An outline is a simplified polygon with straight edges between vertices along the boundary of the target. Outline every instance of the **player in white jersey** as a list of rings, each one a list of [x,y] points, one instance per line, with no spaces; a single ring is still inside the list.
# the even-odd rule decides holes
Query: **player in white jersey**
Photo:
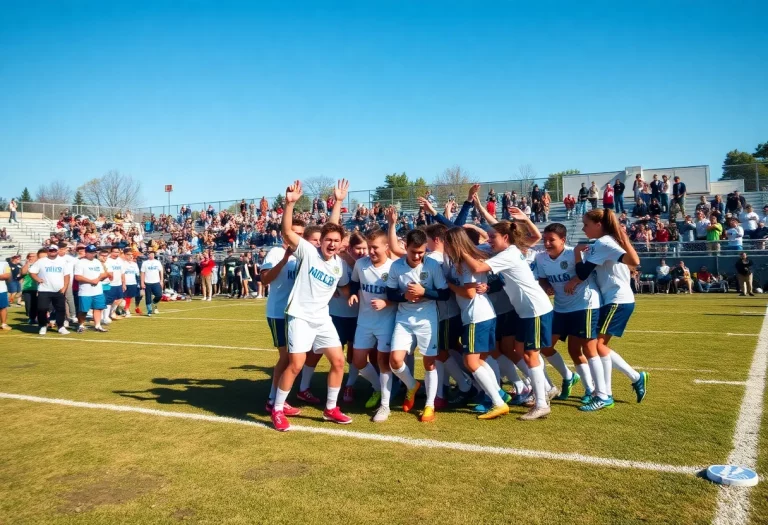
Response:
[[[272,384],[266,407],[267,413],[272,414],[279,379],[288,364],[288,352],[286,340],[285,319],[285,312],[290,294],[296,277],[297,265],[297,260],[289,246],[284,243],[282,247],[272,248],[268,253],[261,267],[262,284],[269,287],[269,295],[267,299],[266,317],[273,339],[274,346],[278,349],[278,360],[273,371]],[[298,236],[303,236],[305,232],[305,222],[295,218],[292,222],[292,229]],[[286,402],[283,411],[286,416],[297,416],[302,412]]]
[[[350,281],[349,304],[359,304],[359,311],[354,339],[353,363],[363,378],[370,382],[375,391],[366,403],[366,408],[374,408],[381,401],[381,405],[373,418],[373,422],[382,422],[388,418],[393,379],[392,372],[389,365],[389,355],[391,351],[391,339],[394,328],[397,305],[387,300],[386,283],[393,260],[389,258],[387,234],[380,230],[375,230],[367,236],[368,255],[356,261]],[[378,363],[379,371],[374,367],[372,363]]]
[[[47,331],[47,317],[48,309],[52,305],[55,311],[56,325],[60,334],[65,335],[70,332],[64,327],[66,303],[65,294],[69,286],[70,274],[70,264],[62,257],[58,257],[58,246],[50,245],[48,249],[48,257],[40,258],[29,268],[29,276],[38,283],[38,322],[40,335],[45,335]]]
[[[572,281],[574,286],[595,272],[602,299],[600,314],[597,350],[603,365],[608,400],[597,398],[583,408],[588,411],[596,410],[613,404],[611,377],[612,367],[615,366],[629,378],[636,395],[638,403],[642,402],[646,395],[648,379],[648,372],[637,372],[619,355],[608,346],[612,336],[622,336],[634,308],[634,295],[631,289],[629,267],[637,267],[640,263],[640,259],[620,224],[611,210],[596,209],[586,213],[583,218],[583,230],[587,237],[596,240],[590,247],[578,246],[576,250],[581,259],[576,266],[576,275]]]
[[[341,424],[351,423],[351,419],[339,410],[337,401],[344,373],[344,353],[328,310],[328,303],[338,287],[348,296],[347,279],[342,270],[341,260],[336,254],[343,236],[343,227],[334,223],[327,223],[322,229],[320,250],[292,231],[292,223],[295,204],[303,194],[300,181],[296,181],[286,192],[282,229],[284,242],[294,250],[298,265],[296,280],[290,295],[286,311],[287,343],[289,354],[289,362],[279,381],[271,420],[276,430],[285,431],[290,429],[290,424],[284,414],[284,405],[296,378],[303,368],[307,352],[324,353],[332,366],[328,376],[328,390],[323,419]]]
[[[96,258],[98,248],[93,245],[88,245],[85,250],[84,258],[77,260],[74,269],[74,278],[79,283],[77,316],[79,325],[77,330],[78,334],[85,332],[85,319],[89,310],[93,310],[94,330],[101,332],[108,331],[101,326],[102,312],[106,306],[101,281],[108,277],[108,272],[103,262]]]
[[[566,287],[575,273],[576,257],[574,249],[565,244],[567,230],[562,224],[553,223],[544,228],[543,238],[546,252],[538,254],[536,268],[540,284],[550,295],[554,295],[553,346],[560,340],[566,342],[569,353],[579,374],[571,374],[572,377],[563,376],[562,393],[557,398],[563,400],[568,399],[573,387],[583,378],[586,394],[582,399],[582,403],[588,404],[596,393],[588,360],[585,355],[595,357],[597,370],[601,366],[597,357],[597,324],[599,315],[600,295],[595,281],[591,278],[581,284],[571,293],[566,293]]]
[[[450,293],[442,269],[437,261],[426,257],[427,236],[422,230],[411,230],[406,237],[406,254],[392,264],[386,284],[388,300],[398,304],[395,326],[392,337],[390,359],[390,367],[394,374],[407,386],[407,393],[403,405],[403,411],[408,412],[413,408],[416,393],[420,386],[405,364],[405,356],[411,352],[415,342],[422,355],[425,372],[425,384],[427,397],[424,410],[420,419],[424,422],[435,421],[434,403],[438,386],[435,363],[438,353],[437,343],[438,315],[436,301],[446,301]]]
[[[141,264],[140,273],[141,278],[140,283],[141,289],[145,291],[145,301],[147,308],[147,316],[152,316],[153,313],[159,313],[156,305],[162,300],[163,266],[159,261],[155,259],[155,251],[150,249],[148,253],[148,259]]]
[[[132,300],[135,299],[138,306],[140,299],[140,291],[138,283],[140,276],[140,269],[134,259],[132,248],[125,248],[123,251],[124,269],[126,288],[124,301],[125,303],[124,309],[126,317],[131,317],[130,309]]]
[[[445,233],[445,244],[446,254],[454,264],[453,276],[458,282],[448,284],[456,295],[456,299],[461,311],[461,318],[463,326],[462,345],[464,364],[490,400],[492,406],[478,415],[478,419],[492,419],[509,413],[509,407],[501,395],[501,390],[493,370],[487,362],[490,353],[496,350],[496,314],[489,298],[484,294],[478,294],[477,284],[487,284],[486,272],[472,272],[462,260],[465,255],[479,261],[487,259],[489,255],[477,248],[462,227],[455,227]]]
[[[117,245],[110,248],[110,254],[106,264],[108,269],[111,273],[109,294],[105,297],[107,305],[106,310],[106,314],[113,320],[119,319],[116,312],[120,304],[124,297],[126,286],[124,271],[124,266],[125,262],[121,256],[120,249]]]

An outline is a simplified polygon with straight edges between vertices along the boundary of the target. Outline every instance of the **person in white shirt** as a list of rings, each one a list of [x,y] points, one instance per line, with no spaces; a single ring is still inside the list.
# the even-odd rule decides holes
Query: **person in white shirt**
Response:
[[[11,327],[7,323],[7,311],[9,303],[7,283],[12,277],[11,268],[5,260],[0,260],[0,330],[5,331],[10,331]]]
[[[68,327],[69,323],[73,323],[77,321],[76,312],[77,314],[77,306],[75,303],[73,288],[74,280],[74,265],[77,260],[77,258],[70,254],[70,246],[64,241],[60,241],[58,244],[58,255],[63,258],[68,265],[68,273],[70,277],[69,287],[65,293],[66,308],[67,312],[65,323],[65,327]]]
[[[706,240],[707,236],[707,232],[710,225],[710,221],[704,212],[700,210],[696,214],[695,229],[696,227],[696,240]]]
[[[58,247],[51,244],[48,248],[48,256],[37,260],[29,270],[29,276],[38,283],[38,323],[40,335],[45,335],[47,331],[47,314],[49,308],[52,304],[55,312],[56,325],[60,334],[65,335],[70,332],[64,326],[66,307],[65,294],[70,282],[69,263],[63,258],[58,256]]]
[[[734,216],[729,219],[728,224],[728,229],[724,232],[728,241],[726,249],[731,250],[742,250],[743,239],[744,237],[744,229],[739,224],[739,220]]]
[[[666,263],[665,259],[662,258],[659,265],[656,268],[656,280],[659,285],[668,285],[671,280],[670,271],[670,267]]]
[[[287,342],[289,362],[279,381],[272,413],[272,422],[277,431],[286,431],[290,429],[290,424],[284,415],[284,405],[296,378],[302,370],[308,352],[323,353],[329,360],[331,367],[328,377],[328,390],[323,419],[341,424],[348,424],[353,421],[338,408],[337,401],[344,375],[344,355],[339,338],[329,313],[329,301],[339,287],[342,293],[348,296],[347,277],[344,273],[341,261],[337,254],[345,231],[340,225],[330,222],[324,225],[321,232],[320,249],[318,249],[291,230],[295,205],[304,193],[298,180],[286,190],[282,229],[284,242],[294,251],[298,268],[295,282],[289,298],[286,310]],[[340,181],[340,185],[348,187],[347,181]]]
[[[126,283],[124,269],[125,261],[121,258],[120,248],[117,246],[112,246],[110,250],[110,255],[106,262],[107,270],[112,274],[110,280],[110,292],[105,298],[107,305],[105,312],[113,321],[119,319],[116,312],[125,295],[126,287]]]
[[[601,389],[601,385],[597,385],[597,394],[589,404],[579,407],[583,411],[594,411],[613,406],[611,374],[614,365],[632,381],[632,387],[636,394],[638,403],[642,402],[646,395],[648,373],[643,371],[639,373],[626,363],[622,357],[607,346],[613,336],[621,337],[634,309],[634,295],[631,288],[629,267],[639,266],[640,260],[626,233],[610,210],[593,210],[583,217],[583,231],[589,239],[596,239],[595,243],[590,246],[579,245],[576,249],[577,256],[576,273],[566,287],[566,293],[572,293],[580,283],[589,278],[594,270],[601,295],[601,302],[597,351],[603,366],[603,376],[605,380],[605,393]],[[592,368],[592,372],[597,384],[596,368]],[[587,354],[588,360],[593,356]]]
[[[107,270],[104,264],[95,257],[98,251],[97,247],[93,245],[88,245],[85,250],[84,258],[77,260],[74,266],[74,279],[79,283],[78,296],[79,305],[77,315],[79,326],[76,332],[81,333],[85,332],[85,321],[87,312],[93,309],[94,330],[101,332],[108,331],[101,326],[102,310],[106,309],[106,304],[102,289],[101,281],[108,276]]]
[[[757,230],[760,219],[757,213],[754,212],[752,206],[748,204],[740,215],[739,217],[741,224],[743,224],[744,235],[747,237],[751,237],[753,231]]]
[[[140,300],[140,291],[138,282],[140,278],[140,269],[134,259],[133,252],[130,247],[123,250],[124,272],[126,287],[124,297],[125,304],[124,309],[126,317],[131,317],[130,309],[132,300],[135,299],[138,307]]]
[[[147,309],[147,316],[152,316],[153,313],[158,314],[160,313],[156,305],[162,300],[163,265],[159,261],[155,259],[155,251],[150,249],[148,253],[148,259],[141,264],[140,273],[140,281],[141,289],[145,291],[145,301]]]

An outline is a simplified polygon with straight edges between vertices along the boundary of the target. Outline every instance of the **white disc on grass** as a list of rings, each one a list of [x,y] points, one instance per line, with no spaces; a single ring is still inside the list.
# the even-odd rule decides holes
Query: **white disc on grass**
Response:
[[[755,471],[747,468],[734,465],[714,465],[707,468],[706,474],[708,479],[718,484],[738,486],[755,486],[758,482],[758,476]]]

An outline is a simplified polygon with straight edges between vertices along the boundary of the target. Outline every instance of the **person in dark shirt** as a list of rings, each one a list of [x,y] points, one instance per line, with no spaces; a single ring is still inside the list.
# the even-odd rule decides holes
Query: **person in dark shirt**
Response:
[[[581,188],[579,189],[577,201],[577,210],[576,212],[578,216],[583,216],[586,212],[586,206],[588,198],[589,191],[586,187],[586,183],[581,183]]]
[[[632,216],[639,218],[646,217],[649,215],[648,206],[641,200],[643,199],[638,198],[632,212]]]
[[[746,253],[742,252],[739,259],[735,265],[737,273],[737,278],[739,286],[739,296],[746,296],[744,295],[754,296],[752,285],[753,276],[752,269],[753,264],[751,260],[749,260]]]
[[[673,203],[679,207],[679,212],[685,217],[685,198],[687,191],[686,185],[681,180],[679,176],[675,176],[672,190],[673,196]]]
[[[623,197],[625,189],[625,184],[621,180],[617,178],[614,184],[614,192],[615,210],[617,214],[619,214],[627,210],[624,205]]]
[[[739,214],[746,206],[746,201],[744,197],[739,194],[739,191],[735,191],[727,196],[726,205],[727,212],[734,214]]]
[[[183,264],[184,282],[185,293],[187,294],[187,300],[191,300],[191,296],[195,296],[195,282],[198,266],[196,262],[190,258]]]
[[[657,198],[653,198],[650,205],[648,207],[648,214],[653,218],[658,218],[662,213],[661,207]]]
[[[169,282],[169,287],[178,293],[182,293],[182,266],[178,261],[178,257],[174,255],[169,263],[167,263],[165,269]]]
[[[658,175],[654,173],[653,178],[650,184],[651,194],[651,198],[660,201],[661,197],[662,189],[662,182],[658,179]]]
[[[239,276],[236,277],[235,271],[240,262],[240,258],[234,255],[232,250],[228,250],[228,257],[224,260],[223,264],[225,271],[229,296],[231,299],[237,290],[239,294],[240,288]]]

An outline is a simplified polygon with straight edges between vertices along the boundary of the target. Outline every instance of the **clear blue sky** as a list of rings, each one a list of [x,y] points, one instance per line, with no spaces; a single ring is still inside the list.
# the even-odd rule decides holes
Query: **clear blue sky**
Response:
[[[459,163],[479,180],[502,180],[514,176],[519,165],[531,163],[540,175],[569,168],[601,172],[638,164],[648,168],[708,164],[717,176],[726,152],[735,148],[752,152],[758,142],[768,141],[768,79],[764,9],[759,2],[611,2],[599,3],[469,2],[210,2],[60,1],[52,2],[3,1],[0,19],[0,195],[8,198],[58,178],[74,187],[113,168],[132,175],[143,182],[145,205],[166,203],[163,184],[174,184],[174,203],[277,195],[291,179],[321,175],[350,178],[354,189],[374,188],[386,173],[403,171],[430,181],[445,168]]]

